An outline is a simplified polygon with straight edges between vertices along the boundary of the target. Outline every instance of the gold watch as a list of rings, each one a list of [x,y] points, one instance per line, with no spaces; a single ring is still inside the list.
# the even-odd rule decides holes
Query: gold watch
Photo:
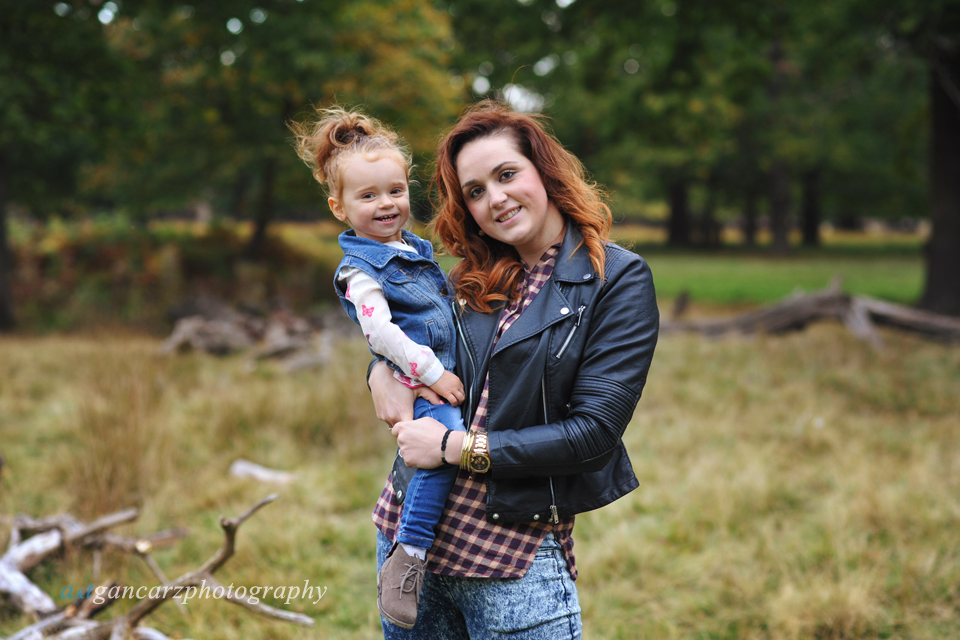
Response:
[[[491,466],[491,460],[489,454],[487,433],[482,432],[478,432],[475,436],[469,458],[469,463],[470,471],[474,473],[484,473],[488,472]]]

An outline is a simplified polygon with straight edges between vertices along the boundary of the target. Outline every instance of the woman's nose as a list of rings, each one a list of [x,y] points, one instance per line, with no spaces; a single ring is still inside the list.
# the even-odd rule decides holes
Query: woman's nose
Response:
[[[491,206],[495,207],[499,207],[505,203],[507,198],[505,193],[501,190],[495,187],[488,189],[490,198]]]

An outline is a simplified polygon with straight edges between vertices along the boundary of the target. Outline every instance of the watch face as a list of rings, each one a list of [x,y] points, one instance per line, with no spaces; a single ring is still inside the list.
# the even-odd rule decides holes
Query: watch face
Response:
[[[490,468],[490,461],[488,457],[484,455],[475,454],[471,456],[471,468],[477,473],[484,473]]]

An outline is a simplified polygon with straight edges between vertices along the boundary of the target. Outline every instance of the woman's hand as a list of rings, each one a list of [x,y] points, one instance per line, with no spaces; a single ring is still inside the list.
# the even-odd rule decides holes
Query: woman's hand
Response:
[[[422,397],[435,405],[442,403],[442,399],[428,387],[410,388],[398,381],[393,375],[392,370],[382,361],[374,365],[370,372],[368,380],[377,417],[385,422],[391,427],[399,421],[413,419],[413,407],[416,397]]]
[[[408,467],[431,469],[440,466],[444,461],[441,457],[441,445],[447,427],[433,418],[425,417],[417,420],[399,421],[392,427],[392,433],[396,436],[402,457]],[[461,431],[454,431],[449,435],[446,448],[446,461],[455,464],[459,462],[459,457],[465,433]]]

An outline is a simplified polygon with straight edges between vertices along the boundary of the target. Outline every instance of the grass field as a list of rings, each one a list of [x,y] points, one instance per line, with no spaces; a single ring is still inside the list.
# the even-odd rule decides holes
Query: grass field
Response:
[[[612,506],[578,517],[576,536],[586,639],[645,638],[732,639],[960,638],[960,349],[887,332],[882,352],[855,341],[840,327],[824,324],[787,337],[715,340],[669,335],[661,339],[644,396],[625,439],[642,486]],[[392,437],[372,413],[362,380],[366,359],[363,342],[344,343],[336,361],[323,370],[280,376],[269,364],[249,365],[244,357],[158,356],[153,338],[106,336],[0,338],[0,451],[7,462],[0,480],[0,514],[46,515],[67,510],[86,518],[135,504],[143,516],[125,531],[145,534],[172,526],[189,526],[192,535],[155,556],[170,578],[198,567],[220,545],[219,514],[236,515],[275,488],[227,476],[228,466],[238,457],[298,473],[298,480],[240,530],[237,554],[218,575],[226,585],[323,585],[329,588],[320,603],[265,601],[313,616],[317,625],[310,631],[260,618],[219,601],[191,602],[183,614],[169,603],[147,621],[178,638],[376,638],[380,629],[375,607],[374,532],[369,515],[392,459]],[[91,556],[74,551],[33,571],[32,578],[56,599],[65,587],[93,582]],[[136,559],[107,553],[101,575],[135,586],[157,583]],[[0,636],[28,622],[0,607]]]

